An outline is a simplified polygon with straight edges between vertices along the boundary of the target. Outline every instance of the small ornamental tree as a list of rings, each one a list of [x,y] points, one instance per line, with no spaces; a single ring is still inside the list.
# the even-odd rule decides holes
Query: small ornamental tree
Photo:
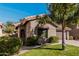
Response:
[[[62,49],[66,49],[65,48],[64,35],[65,27],[69,25],[69,24],[76,23],[77,23],[77,22],[79,18],[79,4],[71,3],[70,4],[66,3],[57,3],[51,4],[53,3],[49,4],[48,3],[48,7],[50,14],[51,19],[52,17],[52,21],[56,21],[55,22],[62,25]]]

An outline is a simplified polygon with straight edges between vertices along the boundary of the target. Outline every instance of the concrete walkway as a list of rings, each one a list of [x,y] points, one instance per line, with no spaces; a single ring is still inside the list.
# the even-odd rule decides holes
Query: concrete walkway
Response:
[[[79,40],[65,40],[65,44],[73,45],[79,47]],[[60,40],[59,43],[60,44],[63,42]]]
[[[41,46],[29,46],[31,47],[27,46],[23,46],[20,50],[21,51],[17,54],[16,55],[16,56],[24,53],[29,51],[30,50],[34,48],[37,48]],[[14,56],[15,56],[15,55],[14,54]]]

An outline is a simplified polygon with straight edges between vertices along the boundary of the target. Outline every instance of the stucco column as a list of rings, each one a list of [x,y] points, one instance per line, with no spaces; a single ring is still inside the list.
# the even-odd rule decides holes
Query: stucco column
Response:
[[[2,29],[0,27],[0,36],[2,36]]]
[[[69,40],[69,31],[66,31],[66,39]]]
[[[18,27],[18,36],[20,39],[20,27]]]

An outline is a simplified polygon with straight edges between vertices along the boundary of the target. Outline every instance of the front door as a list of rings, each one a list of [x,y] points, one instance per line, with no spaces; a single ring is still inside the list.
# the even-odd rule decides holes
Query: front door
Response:
[[[25,34],[25,30],[23,29],[21,29],[20,34],[20,38],[22,39],[23,43],[24,46],[25,44],[25,37],[26,39]]]

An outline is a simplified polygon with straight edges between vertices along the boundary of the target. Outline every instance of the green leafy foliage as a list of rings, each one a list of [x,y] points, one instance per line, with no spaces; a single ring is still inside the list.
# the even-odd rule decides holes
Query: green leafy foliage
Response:
[[[4,31],[7,33],[13,33],[15,28],[12,22],[7,22],[5,25]]]
[[[56,43],[58,42],[59,38],[56,36],[52,36],[48,38],[49,42]]]
[[[54,22],[55,21],[57,23],[62,25],[62,48],[65,49],[65,46],[64,41],[65,43],[64,38],[64,31],[66,26],[70,26],[71,25],[75,22],[77,25],[77,21],[79,18],[79,4],[71,3],[58,3],[52,4],[52,3],[48,5],[49,7],[48,8],[50,12],[50,16]]]
[[[33,37],[28,37],[26,41],[26,45],[28,46],[32,46],[37,44],[37,42],[38,38],[35,36],[31,36]]]
[[[63,4],[59,3],[51,4],[53,3],[49,4],[48,3],[48,8],[50,12],[50,16],[54,22],[55,21],[57,23],[58,23],[62,24],[62,20],[66,21],[65,22],[65,25],[69,25],[74,23],[78,23],[77,22],[79,18],[78,15],[79,17],[79,4],[75,3],[61,3]]]
[[[22,43],[20,39],[16,37],[14,37],[2,36],[4,37],[0,37],[0,56],[2,54],[3,55],[8,54],[6,55],[11,55],[19,51],[20,47],[21,47]]]
[[[42,17],[40,16],[35,17],[37,18],[38,26],[41,26],[46,24],[47,23],[51,23],[52,22],[51,18],[47,15],[42,15]]]

